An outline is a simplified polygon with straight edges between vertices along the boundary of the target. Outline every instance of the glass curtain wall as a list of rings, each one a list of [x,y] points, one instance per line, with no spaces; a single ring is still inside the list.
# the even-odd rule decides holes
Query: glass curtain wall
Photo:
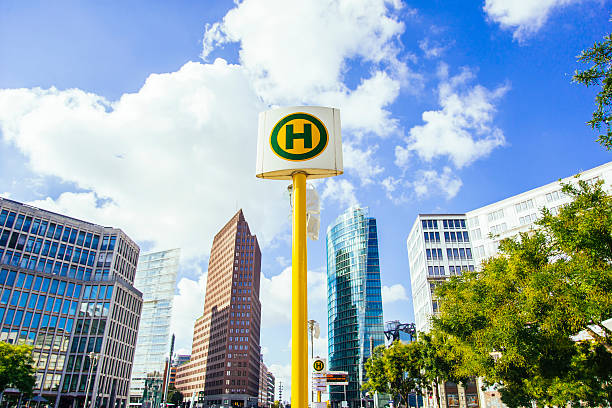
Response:
[[[130,387],[130,406],[144,406],[154,408],[160,405],[163,391],[162,387],[166,361],[170,346],[170,325],[172,309],[172,302],[174,296],[179,265],[180,249],[169,250],[141,255],[139,259],[134,286],[143,293],[143,300],[142,313],[134,360],[134,365]]]
[[[340,386],[330,387],[330,401],[335,402],[348,400],[350,405],[354,407],[361,405],[361,385],[365,380],[364,363],[370,355],[373,348],[384,343],[383,317],[376,218],[370,217],[368,208],[351,207],[336,219],[327,230],[328,333],[329,339],[328,347],[330,371],[347,371],[349,375],[349,385],[345,388]]]

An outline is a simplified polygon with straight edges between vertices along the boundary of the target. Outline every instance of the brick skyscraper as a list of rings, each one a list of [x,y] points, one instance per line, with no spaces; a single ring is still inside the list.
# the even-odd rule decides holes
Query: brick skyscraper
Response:
[[[203,315],[195,321],[191,360],[177,368],[176,386],[187,399],[194,394],[202,398],[204,405],[231,405],[235,407],[246,406],[250,403],[257,404],[260,363],[260,332],[261,306],[259,298],[261,261],[261,254],[256,236],[251,234],[241,209],[230,220],[215,236],[210,254],[204,310]]]

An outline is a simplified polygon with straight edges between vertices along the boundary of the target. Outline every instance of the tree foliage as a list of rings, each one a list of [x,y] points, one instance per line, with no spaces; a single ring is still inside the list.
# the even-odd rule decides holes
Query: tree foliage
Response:
[[[182,393],[172,385],[168,387],[168,392],[167,401],[177,406],[182,404],[183,400],[184,397]]]
[[[578,56],[578,61],[587,64],[592,64],[590,67],[582,71],[577,70],[572,78],[574,82],[582,83],[588,87],[593,86],[602,87],[596,96],[596,109],[593,114],[591,120],[587,122],[592,128],[604,132],[599,135],[598,142],[609,150],[612,148],[612,34],[605,36],[602,42],[596,42],[592,47],[585,50]]]
[[[511,407],[528,406],[533,399],[542,405],[559,406],[582,401],[595,405],[612,402],[612,358],[611,337],[602,322],[612,316],[612,200],[597,183],[593,186],[580,180],[577,186],[563,185],[563,192],[571,196],[573,201],[560,209],[558,217],[544,208],[537,229],[513,239],[502,240],[499,245],[499,255],[484,262],[480,271],[468,272],[441,285],[436,292],[441,304],[439,316],[433,319],[434,333],[447,337],[454,354],[454,374],[480,376],[491,384],[498,384],[504,402]],[[576,342],[572,338],[585,329],[593,338],[592,342]]]
[[[9,388],[15,388],[26,394],[31,394],[36,379],[34,364],[32,357],[32,347],[25,345],[12,345],[5,342],[0,342],[0,393]]]
[[[373,351],[372,355],[365,363],[366,374],[368,381],[363,384],[363,389],[383,393],[391,394],[397,401],[399,405],[408,405],[408,400],[410,392],[416,392],[422,395],[422,391],[425,387],[426,381],[423,373],[422,344],[414,342],[407,344],[397,341],[388,348],[381,346],[376,347]]]

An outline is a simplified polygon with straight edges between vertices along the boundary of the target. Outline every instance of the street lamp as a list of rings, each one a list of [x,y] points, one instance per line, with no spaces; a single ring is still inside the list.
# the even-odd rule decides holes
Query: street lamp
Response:
[[[83,408],[87,408],[87,405],[90,387],[91,382],[91,378],[93,374],[93,369],[95,365],[97,365],[100,355],[99,353],[90,352],[88,354],[90,361],[89,374],[87,383],[86,388],[86,392],[84,404]]]

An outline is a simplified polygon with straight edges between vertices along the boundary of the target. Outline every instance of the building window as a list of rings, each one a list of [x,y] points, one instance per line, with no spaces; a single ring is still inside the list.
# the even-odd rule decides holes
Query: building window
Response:
[[[518,214],[519,213],[529,209],[533,209],[534,207],[533,201],[534,200],[530,199],[515,204],[515,210]]]
[[[503,218],[504,217],[504,213],[503,208],[502,209],[492,212],[487,215],[487,218],[489,222],[498,220]]]
[[[537,219],[537,214],[534,213],[532,214],[521,217],[519,217],[519,221],[520,225],[524,225],[529,224],[536,221]]]
[[[425,229],[438,229],[437,224],[437,220],[422,220],[422,228]]]
[[[465,229],[466,225],[465,220],[461,219],[447,219],[443,220],[443,228],[446,229]]]
[[[491,234],[497,235],[498,234],[505,232],[507,229],[507,225],[505,222],[503,223],[491,226],[490,229]]]

